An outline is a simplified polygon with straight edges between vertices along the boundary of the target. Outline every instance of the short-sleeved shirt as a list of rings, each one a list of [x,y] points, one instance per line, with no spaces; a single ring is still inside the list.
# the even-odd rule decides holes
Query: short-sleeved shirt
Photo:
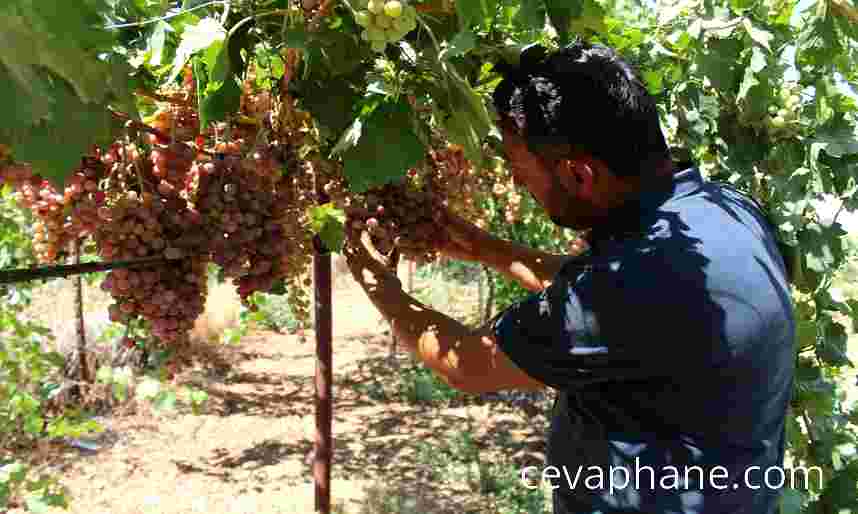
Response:
[[[779,474],[783,464],[786,412],[793,384],[795,323],[784,264],[771,228],[754,202],[732,188],[704,179],[697,168],[691,166],[646,190],[593,231],[590,251],[568,261],[548,288],[507,309],[493,324],[500,349],[524,372],[559,391],[552,415],[545,475],[554,486],[554,514],[671,513],[694,514],[768,514],[777,512]]]

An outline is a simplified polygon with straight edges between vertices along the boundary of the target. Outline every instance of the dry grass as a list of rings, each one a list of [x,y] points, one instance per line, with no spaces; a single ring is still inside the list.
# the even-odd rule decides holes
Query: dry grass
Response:
[[[190,338],[195,341],[217,342],[226,329],[238,327],[241,308],[240,299],[233,286],[229,281],[212,286],[209,291],[204,312],[196,321]]]

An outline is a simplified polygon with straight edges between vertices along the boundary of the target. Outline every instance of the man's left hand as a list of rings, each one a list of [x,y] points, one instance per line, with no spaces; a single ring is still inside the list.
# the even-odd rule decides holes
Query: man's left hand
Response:
[[[394,272],[390,270],[390,261],[373,246],[370,234],[365,230],[351,230],[347,228],[347,244],[344,250],[348,267],[356,281],[362,286],[369,295],[373,295],[382,289],[393,288],[401,291],[401,282]]]

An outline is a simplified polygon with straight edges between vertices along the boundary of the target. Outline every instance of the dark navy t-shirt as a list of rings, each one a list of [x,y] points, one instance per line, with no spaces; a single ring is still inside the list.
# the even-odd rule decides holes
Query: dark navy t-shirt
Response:
[[[550,432],[546,476],[553,479],[555,514],[671,513],[694,514],[768,514],[777,512],[779,473],[783,464],[785,417],[793,382],[795,324],[784,264],[769,225],[751,200],[733,189],[704,179],[693,166],[648,190],[593,232],[590,251],[567,262],[548,288],[507,309],[493,325],[501,349],[529,375],[558,390]]]

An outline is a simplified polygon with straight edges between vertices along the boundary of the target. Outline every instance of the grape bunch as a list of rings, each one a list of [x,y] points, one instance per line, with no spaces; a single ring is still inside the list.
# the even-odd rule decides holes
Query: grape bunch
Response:
[[[109,292],[116,302],[109,309],[110,320],[126,322],[136,315],[149,321],[151,333],[164,343],[178,344],[185,340],[195,320],[203,310],[206,291],[206,269],[205,238],[200,214],[174,191],[165,194],[147,191],[141,194],[127,190],[109,196],[108,204],[99,208],[100,224],[94,234],[98,252],[104,260],[127,260],[152,257],[164,257],[170,261],[132,270],[118,269],[111,271],[102,283],[102,289]]]
[[[357,232],[365,230],[371,235],[374,246],[381,253],[387,255],[397,246],[405,256],[420,259],[431,259],[435,247],[445,233],[435,223],[434,213],[437,209],[432,192],[419,186],[419,182],[412,179],[399,184],[390,184],[372,190],[364,195],[353,197],[347,210],[348,222],[353,230]]]
[[[55,261],[67,250],[71,241],[91,235],[98,223],[97,209],[104,203],[105,195],[99,188],[98,182],[105,176],[107,167],[95,156],[83,156],[80,167],[74,171],[68,179],[62,194],[48,181],[32,173],[31,167],[18,165],[6,167],[0,181],[8,183],[16,190],[16,201],[34,214],[33,241],[34,252],[39,262],[46,263]]]
[[[185,342],[196,318],[201,314],[204,308],[207,280],[206,275],[207,261],[199,256],[177,260],[174,264],[132,269],[117,269],[110,272],[101,285],[102,289],[109,292],[116,302],[108,307],[109,319],[115,322],[128,322],[133,316],[139,316],[149,322],[151,334],[164,343],[175,345]]]
[[[785,85],[779,93],[778,98],[779,103],[769,106],[769,115],[766,119],[766,125],[770,134],[776,138],[788,138],[797,134],[800,129],[799,118],[801,105],[800,88],[795,86],[789,86]]]
[[[361,9],[355,13],[355,20],[357,24],[364,28],[361,34],[362,39],[369,42],[373,51],[381,53],[385,51],[387,44],[392,44],[402,39],[417,26],[417,13],[414,7],[399,0],[369,0],[360,4]]]
[[[277,281],[284,279],[294,285],[307,270],[311,253],[308,235],[288,233],[287,227],[295,225],[303,214],[294,210],[295,187],[291,177],[281,177],[277,172],[282,166],[277,157],[276,147],[255,151],[249,159],[242,159],[238,143],[221,143],[218,147],[219,157],[209,162],[197,163],[195,170],[199,177],[195,201],[205,222],[206,234],[213,261],[222,268],[225,276],[233,278],[242,301],[246,302],[253,292],[269,292]]]
[[[372,241],[377,250],[386,256],[396,247],[403,256],[422,262],[433,261],[437,256],[437,248],[442,246],[448,235],[442,224],[444,212],[453,212],[480,226],[486,226],[486,213],[478,208],[480,198],[491,190],[494,178],[492,174],[479,174],[464,157],[462,147],[452,144],[430,152],[425,162],[407,172],[406,178],[400,182],[373,189],[362,195],[351,195],[348,199],[346,210],[350,226],[354,234],[365,229],[372,237]]]

